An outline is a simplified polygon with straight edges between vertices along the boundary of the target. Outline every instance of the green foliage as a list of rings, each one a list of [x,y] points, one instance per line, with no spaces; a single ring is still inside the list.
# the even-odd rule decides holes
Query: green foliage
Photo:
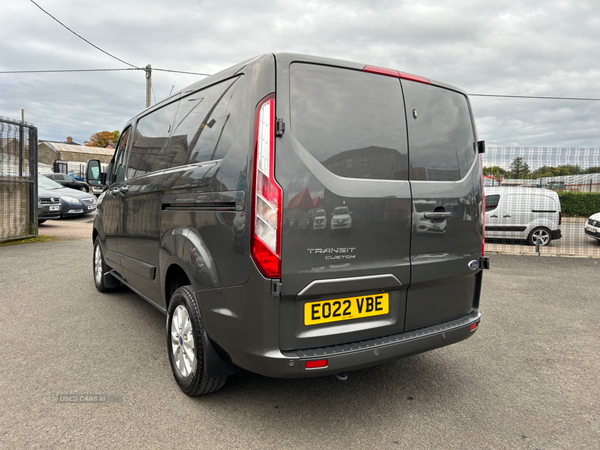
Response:
[[[496,178],[502,179],[506,177],[507,175],[507,171],[498,166],[493,166],[489,167],[484,167],[482,172],[486,175],[490,175]]]
[[[600,193],[596,192],[585,193],[577,192],[570,192],[564,191],[558,193],[561,204],[563,215],[568,216],[581,216],[588,217],[600,211]]]
[[[600,173],[600,166],[595,166],[587,169],[582,172],[584,174]]]
[[[511,169],[508,175],[509,178],[516,179],[521,179],[530,178],[530,169],[528,164],[523,157],[517,157],[512,161],[510,168]]]

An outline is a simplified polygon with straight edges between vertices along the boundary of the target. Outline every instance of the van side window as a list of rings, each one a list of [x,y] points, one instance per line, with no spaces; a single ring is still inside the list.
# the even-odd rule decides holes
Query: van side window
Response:
[[[485,198],[485,208],[486,212],[489,211],[496,209],[499,203],[500,195],[486,195]]]
[[[141,176],[151,172],[162,170],[169,166],[170,160],[173,156],[166,151],[169,135],[175,114],[178,106],[178,102],[173,102],[144,116],[138,120],[135,131],[128,161],[127,170],[127,176],[129,179]]]
[[[331,172],[341,177],[398,180],[408,180],[408,155],[406,133],[406,123],[402,90],[398,79],[359,71],[302,63],[292,63],[290,72],[291,131],[306,150]]]
[[[124,180],[124,161],[125,151],[128,145],[130,135],[131,127],[128,127],[122,134],[117,147],[115,151],[115,156],[114,163],[109,179],[109,184],[120,182]]]
[[[467,99],[463,94],[446,89],[421,83],[403,80],[402,84],[404,92],[408,114],[410,176],[410,180],[449,181],[455,181],[464,177],[472,165],[476,155],[474,131]]]
[[[239,134],[241,121],[234,111],[241,111],[242,107],[236,107],[230,103],[240,100],[241,95],[233,95],[241,87],[243,77],[237,77],[203,89],[185,97],[180,100],[180,105],[174,124],[168,152],[172,157],[169,161],[169,168],[190,163],[202,162],[223,158],[228,151]]]

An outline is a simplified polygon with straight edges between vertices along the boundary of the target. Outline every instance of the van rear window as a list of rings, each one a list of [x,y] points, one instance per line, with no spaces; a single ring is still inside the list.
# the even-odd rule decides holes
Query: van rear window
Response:
[[[408,120],[410,163],[411,168],[410,175],[410,180],[449,181],[455,181],[463,178],[471,167],[475,158],[475,138],[467,98],[458,92],[430,85],[409,81],[402,82],[405,97]]]
[[[300,63],[293,63],[290,70],[291,108],[291,131],[299,142],[330,171],[340,176],[348,178],[392,179],[408,180],[408,163],[406,129],[402,90],[398,79],[354,70]]]

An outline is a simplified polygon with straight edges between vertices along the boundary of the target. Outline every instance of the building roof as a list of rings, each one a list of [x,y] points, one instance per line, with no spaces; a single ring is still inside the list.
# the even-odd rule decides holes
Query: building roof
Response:
[[[114,153],[114,149],[95,147],[84,146],[78,145],[72,145],[68,144],[45,141],[42,143],[45,144],[53,150],[57,152],[79,153],[101,155],[112,156]]]

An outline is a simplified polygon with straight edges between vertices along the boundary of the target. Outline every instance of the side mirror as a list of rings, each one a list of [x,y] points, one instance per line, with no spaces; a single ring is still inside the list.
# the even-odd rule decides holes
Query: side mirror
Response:
[[[101,171],[101,166],[99,160],[88,160],[86,167],[86,177],[87,183],[91,186],[100,187],[104,184],[105,176]],[[104,175],[104,177],[101,176]]]

